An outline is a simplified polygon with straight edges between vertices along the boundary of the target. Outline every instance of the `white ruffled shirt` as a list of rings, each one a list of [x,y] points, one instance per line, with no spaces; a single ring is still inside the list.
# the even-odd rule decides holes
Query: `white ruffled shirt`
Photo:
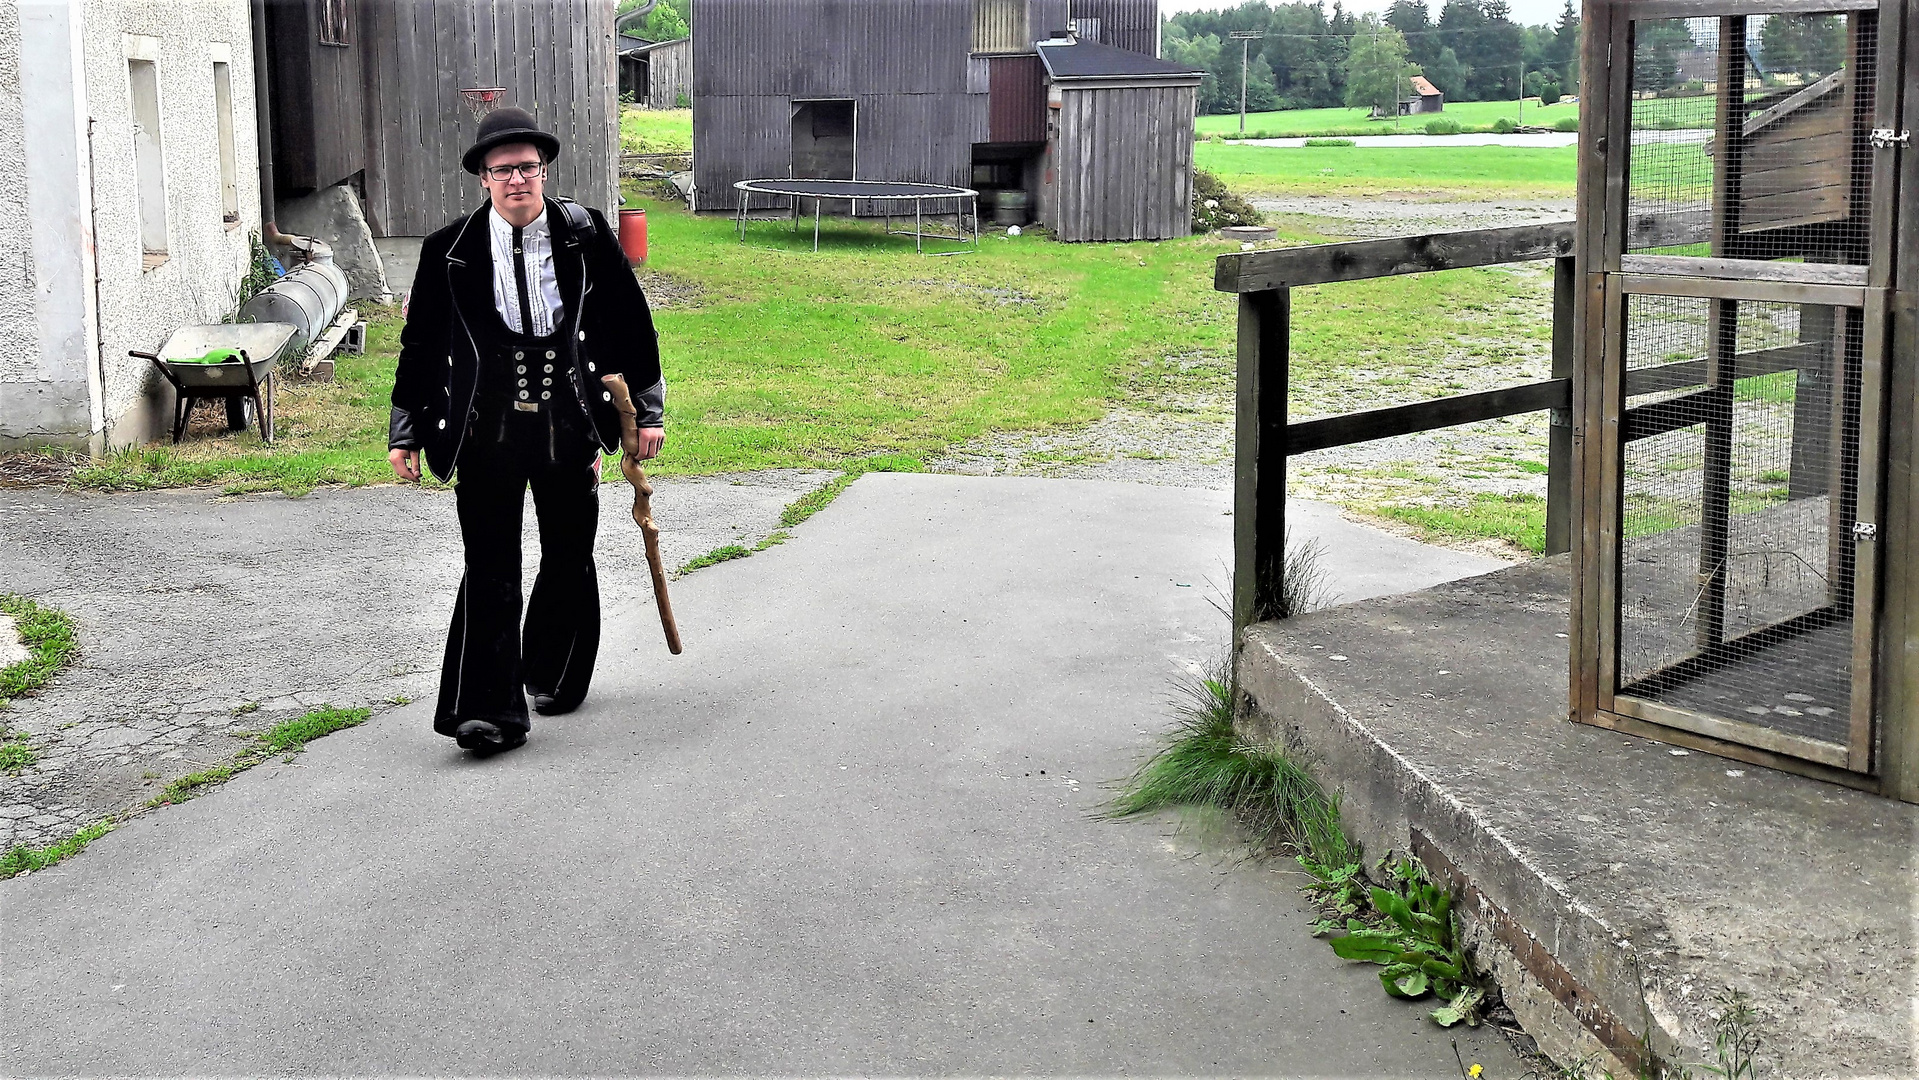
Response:
[[[552,333],[559,320],[562,302],[558,284],[548,217],[545,210],[521,230],[521,256],[525,261],[529,303],[533,324],[531,329],[523,327],[514,265],[513,226],[494,209],[489,209],[489,222],[493,256],[493,289],[496,309],[511,330],[534,337],[543,337]]]

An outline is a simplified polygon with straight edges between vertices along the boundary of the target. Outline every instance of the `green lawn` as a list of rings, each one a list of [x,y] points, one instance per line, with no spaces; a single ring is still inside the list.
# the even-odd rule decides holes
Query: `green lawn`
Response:
[[[1356,108],[1326,108],[1247,113],[1245,130],[1250,137],[1303,137],[1321,135],[1363,135],[1423,132],[1425,123],[1440,118],[1455,120],[1467,129],[1488,128],[1501,117],[1530,125],[1551,126],[1563,117],[1577,117],[1578,107],[1574,102],[1541,107],[1536,97],[1520,102],[1448,102],[1441,113],[1405,117],[1398,119],[1368,120],[1367,110]],[[1239,132],[1239,114],[1198,116],[1195,129],[1202,135]]]
[[[1243,195],[1315,194],[1368,196],[1389,193],[1436,193],[1459,197],[1571,197],[1575,188],[1576,147],[1526,148],[1487,146],[1450,148],[1266,147],[1202,142],[1196,146],[1197,165],[1216,174],[1230,188]]]
[[[1035,231],[1014,240],[990,235],[978,255],[921,256],[904,240],[863,225],[829,223],[819,253],[776,223],[756,224],[743,245],[726,218],[690,216],[674,205],[641,201],[650,211],[652,260],[643,279],[663,302],[656,314],[670,387],[667,449],[652,471],[670,475],[787,466],[840,466],[871,458],[884,467],[909,468],[980,433],[1089,422],[1120,401],[1152,409],[1202,396],[1230,409],[1235,304],[1211,289],[1213,257],[1235,247],[1204,239],[1132,244],[1061,244]],[[1299,290],[1295,295],[1294,405],[1302,416],[1456,393],[1461,371],[1502,361],[1513,347],[1542,350],[1546,324],[1515,314],[1537,300],[1540,282],[1493,271],[1467,271]],[[343,357],[335,384],[289,388],[281,396],[281,438],[268,449],[253,435],[203,431],[178,448],[160,444],[116,454],[75,474],[80,486],[122,488],[208,483],[238,491],[386,481],[385,419],[397,342],[397,315],[377,313],[365,357]]]
[[[625,153],[690,153],[692,146],[692,109],[651,110],[628,106],[622,110],[620,122],[621,150]]]

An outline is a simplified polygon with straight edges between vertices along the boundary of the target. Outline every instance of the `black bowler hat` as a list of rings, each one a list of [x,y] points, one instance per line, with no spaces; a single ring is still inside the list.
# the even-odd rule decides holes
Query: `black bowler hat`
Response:
[[[480,122],[475,142],[463,155],[462,164],[465,171],[477,175],[481,172],[486,153],[499,146],[518,143],[534,144],[547,162],[556,160],[560,152],[560,143],[556,136],[539,129],[532,115],[523,109],[508,106],[496,109],[485,116]]]

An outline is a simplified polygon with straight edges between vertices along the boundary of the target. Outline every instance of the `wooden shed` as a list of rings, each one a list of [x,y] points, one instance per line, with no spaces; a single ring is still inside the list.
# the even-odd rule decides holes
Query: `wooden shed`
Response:
[[[689,108],[691,101],[691,66],[692,48],[690,38],[653,42],[622,34],[619,55],[620,93],[642,107],[653,109]]]
[[[478,122],[460,95],[463,87],[504,87],[503,103],[525,108],[561,138],[565,151],[550,173],[549,188],[610,212],[617,202],[618,118],[614,40],[614,0],[413,0],[407,3],[343,0],[265,0],[265,17],[275,191],[293,197],[330,185],[349,182],[359,190],[375,236],[418,236],[433,231],[479,202],[478,182],[460,169],[459,158],[472,139]]]
[[[1040,213],[1059,239],[1073,241],[1162,239],[1190,235],[1193,174],[1193,125],[1202,71],[1108,45],[1066,38],[1037,45],[1048,83],[1048,137]]]

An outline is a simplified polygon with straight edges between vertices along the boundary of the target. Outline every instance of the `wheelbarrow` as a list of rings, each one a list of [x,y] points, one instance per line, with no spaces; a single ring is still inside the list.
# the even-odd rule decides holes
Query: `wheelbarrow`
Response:
[[[130,355],[150,360],[176,391],[172,442],[180,443],[194,404],[203,399],[223,399],[227,402],[228,427],[231,432],[247,428],[246,406],[251,403],[265,443],[273,442],[273,402],[276,362],[298,330],[289,323],[263,322],[183,326],[175,330],[156,353],[130,349]]]

